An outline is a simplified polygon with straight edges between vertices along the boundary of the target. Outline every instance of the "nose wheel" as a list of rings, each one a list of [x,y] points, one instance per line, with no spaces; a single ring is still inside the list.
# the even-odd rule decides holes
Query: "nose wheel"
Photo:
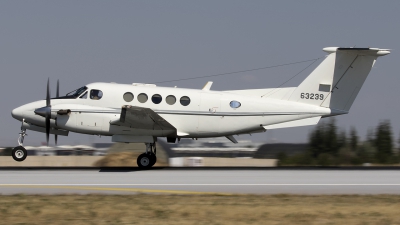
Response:
[[[150,168],[156,163],[157,159],[156,154],[156,150],[155,143],[146,143],[146,152],[138,156],[137,161],[137,165],[141,168]]]
[[[20,162],[25,160],[27,156],[27,152],[26,150],[23,146],[24,137],[27,136],[26,131],[26,129],[22,129],[20,133],[19,134],[18,142],[19,146],[15,147],[12,151],[12,156],[14,160]]]
[[[14,160],[20,162],[25,160],[27,156],[27,152],[25,148],[22,146],[19,146],[15,147],[12,151],[12,156]]]

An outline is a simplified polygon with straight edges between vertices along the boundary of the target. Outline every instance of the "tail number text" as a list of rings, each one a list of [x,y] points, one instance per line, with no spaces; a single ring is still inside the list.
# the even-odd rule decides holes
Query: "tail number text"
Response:
[[[300,97],[303,99],[311,99],[318,100],[322,100],[324,99],[324,95],[322,94],[306,93],[301,93]]]

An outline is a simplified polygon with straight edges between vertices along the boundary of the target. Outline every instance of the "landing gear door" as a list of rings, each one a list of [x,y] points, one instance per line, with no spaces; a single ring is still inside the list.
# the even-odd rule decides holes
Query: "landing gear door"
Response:
[[[198,130],[199,133],[215,133],[215,134],[219,133],[220,122],[221,122],[222,117],[220,113],[221,113],[221,106],[220,104],[221,96],[220,94],[210,93],[202,93],[201,96],[200,111],[199,115]]]

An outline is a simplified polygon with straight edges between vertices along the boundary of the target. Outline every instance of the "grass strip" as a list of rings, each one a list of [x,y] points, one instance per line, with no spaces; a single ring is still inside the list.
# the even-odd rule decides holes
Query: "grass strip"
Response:
[[[182,195],[150,194],[124,195],[103,195],[91,194],[89,195],[24,195],[0,196],[0,224],[134,224],[260,224],[393,224],[400,224],[400,195],[320,195],[316,196],[306,195],[232,195],[228,196],[218,195]]]

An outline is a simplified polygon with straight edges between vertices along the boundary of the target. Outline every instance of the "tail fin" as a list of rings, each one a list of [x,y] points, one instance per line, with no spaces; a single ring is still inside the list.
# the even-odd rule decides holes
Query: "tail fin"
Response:
[[[309,104],[325,107],[348,112],[371,69],[375,62],[377,57],[389,54],[391,52],[387,49],[367,48],[344,48],[330,47],[322,49],[326,52],[330,53],[327,57],[293,92],[289,100]]]

